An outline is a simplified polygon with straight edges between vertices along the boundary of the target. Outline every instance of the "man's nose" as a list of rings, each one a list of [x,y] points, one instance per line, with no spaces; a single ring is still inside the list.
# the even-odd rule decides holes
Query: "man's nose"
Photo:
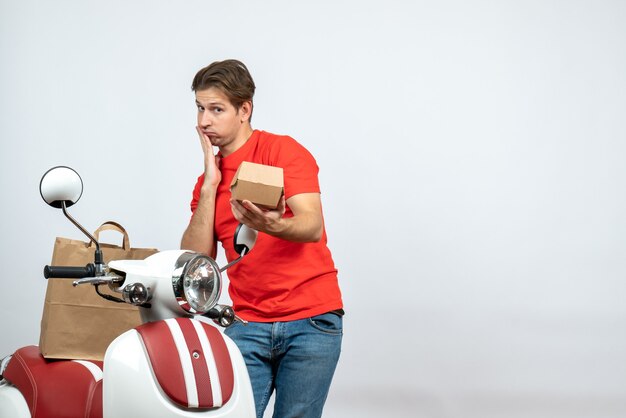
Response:
[[[205,126],[210,126],[212,123],[209,112],[205,111],[201,113],[200,121],[200,125]]]

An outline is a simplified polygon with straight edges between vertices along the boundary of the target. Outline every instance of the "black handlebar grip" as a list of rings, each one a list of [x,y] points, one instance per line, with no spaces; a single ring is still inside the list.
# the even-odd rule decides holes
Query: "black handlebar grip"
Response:
[[[46,279],[53,278],[74,278],[95,277],[95,268],[94,264],[88,264],[84,267],[64,266],[50,266],[46,265],[44,268],[44,276]]]

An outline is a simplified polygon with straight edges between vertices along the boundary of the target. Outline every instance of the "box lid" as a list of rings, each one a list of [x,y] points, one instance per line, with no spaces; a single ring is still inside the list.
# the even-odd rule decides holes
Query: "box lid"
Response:
[[[265,165],[244,161],[240,165],[231,183],[231,187],[235,185],[239,179],[253,183],[257,183],[282,188],[284,184],[283,170],[281,167],[277,167]]]

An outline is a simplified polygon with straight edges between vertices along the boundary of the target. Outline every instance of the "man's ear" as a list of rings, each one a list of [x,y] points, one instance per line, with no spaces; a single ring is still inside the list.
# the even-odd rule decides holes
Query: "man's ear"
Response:
[[[241,123],[245,122],[249,120],[251,116],[252,110],[252,106],[253,106],[251,101],[245,101],[240,107],[239,112],[240,110]]]

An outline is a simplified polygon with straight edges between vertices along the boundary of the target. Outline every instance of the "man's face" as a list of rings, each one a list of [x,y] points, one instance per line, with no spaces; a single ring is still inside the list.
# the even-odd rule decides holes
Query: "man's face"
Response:
[[[247,120],[243,120],[241,112],[231,104],[226,95],[218,88],[213,87],[205,90],[200,90],[196,92],[196,103],[198,110],[197,117],[198,125],[204,134],[209,138],[212,145],[219,147],[223,151],[236,146],[241,136],[242,128]]]

